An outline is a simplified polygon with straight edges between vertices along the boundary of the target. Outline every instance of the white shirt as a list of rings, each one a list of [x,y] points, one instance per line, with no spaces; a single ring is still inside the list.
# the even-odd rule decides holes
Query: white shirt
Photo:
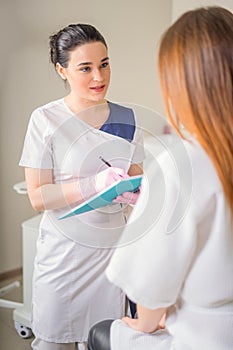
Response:
[[[230,220],[230,216],[221,185],[212,163],[202,148],[196,143],[183,142],[178,151],[169,154],[164,152],[158,159],[158,163],[152,161],[147,172],[149,178],[142,183],[142,193],[124,233],[124,236],[107,269],[107,277],[113,283],[123,289],[130,299],[143,306],[152,309],[168,306],[167,329],[170,334],[167,349],[230,350],[233,346],[233,231]],[[134,332],[123,324],[118,322],[112,328],[112,334],[117,331],[117,336],[112,335],[112,350],[124,347],[124,350],[132,348],[144,350]],[[146,349],[163,349],[162,344],[158,339],[159,333],[152,336],[144,335],[152,346]]]
[[[21,166],[42,169],[52,169],[54,183],[62,183],[74,181],[78,179],[87,178],[106,168],[106,165],[98,158],[101,156],[112,163],[112,166],[116,166],[122,168],[127,172],[131,164],[143,162],[144,154],[142,144],[142,130],[136,125],[134,136],[132,143],[122,138],[94,128],[90,126],[79,118],[68,108],[63,99],[58,99],[38,108],[33,112],[29,123],[20,164]],[[45,211],[41,224],[41,227],[47,230],[56,230],[75,241],[90,246],[110,247],[117,241],[125,223],[124,213],[121,209],[119,204],[112,204],[112,205],[90,212],[60,221],[57,219],[70,209],[66,207],[56,210]],[[109,102],[110,117],[118,116],[120,110],[123,120],[125,115],[124,112],[129,109],[123,107]],[[108,233],[111,228],[111,235]]]

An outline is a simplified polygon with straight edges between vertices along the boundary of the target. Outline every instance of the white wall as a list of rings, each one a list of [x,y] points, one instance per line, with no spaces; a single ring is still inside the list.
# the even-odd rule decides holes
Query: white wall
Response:
[[[67,24],[81,22],[90,23],[96,26],[104,35],[108,43],[112,69],[112,81],[108,96],[110,100],[118,102],[136,103],[147,108],[163,111],[163,106],[159,86],[156,63],[156,50],[158,39],[163,31],[170,23],[171,18],[172,0],[146,0],[142,1],[126,0],[43,0],[39,1],[31,0],[10,0],[1,2],[0,21],[1,43],[0,68],[0,141],[1,150],[0,157],[1,166],[0,187],[1,194],[0,209],[0,273],[6,271],[17,268],[22,265],[21,236],[21,222],[35,214],[31,208],[27,197],[18,195],[12,190],[12,186],[23,179],[23,170],[18,167],[19,160],[26,128],[30,114],[34,108],[53,99],[63,96],[65,91],[62,81],[56,75],[48,59],[48,36]]]
[[[233,11],[233,0],[214,0],[216,1],[210,0],[173,0],[172,3],[172,19],[173,21],[177,19],[181,14],[189,10],[195,9],[195,8],[203,6],[219,6],[224,7],[231,11]]]

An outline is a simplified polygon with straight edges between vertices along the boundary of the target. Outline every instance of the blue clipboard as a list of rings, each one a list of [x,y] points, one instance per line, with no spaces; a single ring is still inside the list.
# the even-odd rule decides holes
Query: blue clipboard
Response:
[[[100,192],[86,201],[80,204],[60,217],[59,216],[59,220],[67,218],[71,216],[77,215],[103,207],[108,205],[112,203],[113,199],[125,192],[136,192],[139,187],[141,183],[142,179],[142,175],[138,175],[140,176],[135,176],[125,179],[120,180],[116,182],[104,190]]]

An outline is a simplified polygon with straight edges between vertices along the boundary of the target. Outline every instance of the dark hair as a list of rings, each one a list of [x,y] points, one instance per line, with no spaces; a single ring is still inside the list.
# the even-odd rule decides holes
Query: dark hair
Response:
[[[60,30],[49,38],[50,53],[50,57],[51,61],[56,68],[56,63],[60,63],[61,67],[67,68],[70,56],[70,52],[76,47],[87,43],[96,42],[101,42],[107,47],[106,41],[97,29],[91,25],[87,24],[71,24],[66,27]]]

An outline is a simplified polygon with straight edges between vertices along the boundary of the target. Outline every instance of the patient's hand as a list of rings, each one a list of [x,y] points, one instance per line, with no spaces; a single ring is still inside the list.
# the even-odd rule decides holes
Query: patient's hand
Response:
[[[165,329],[166,314],[165,312],[161,319],[159,323],[159,325],[160,329]]]
[[[122,321],[125,323],[131,328],[137,331],[141,331],[141,329],[139,324],[139,320],[137,318],[135,319],[128,317],[124,317],[123,316]]]
[[[139,312],[139,318],[133,319],[128,317],[124,317],[123,316],[122,321],[126,323],[128,326],[137,331],[148,333],[153,333],[158,330],[163,329],[165,328],[166,310],[165,308],[161,308],[156,310],[150,310],[137,305],[137,308]]]
[[[123,317],[122,320],[124,322],[131,328],[137,331],[148,333],[153,333],[158,330],[165,328],[165,326],[163,327],[162,328],[159,324],[158,326],[154,328],[153,326],[148,328],[148,326],[146,327],[142,326],[142,325],[139,319],[133,319],[129,317]]]

